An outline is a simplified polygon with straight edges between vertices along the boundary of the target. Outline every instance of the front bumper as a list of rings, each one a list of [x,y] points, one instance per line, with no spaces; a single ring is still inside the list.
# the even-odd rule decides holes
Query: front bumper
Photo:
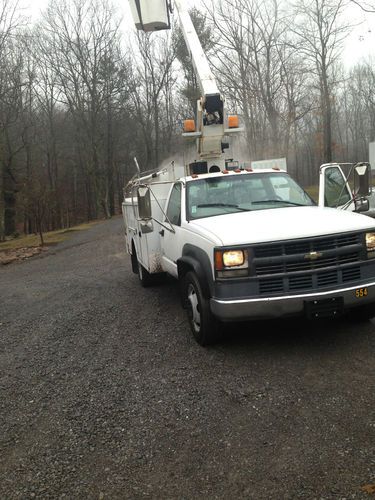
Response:
[[[344,311],[352,308],[371,303],[375,303],[375,281],[358,286],[354,286],[337,289],[332,291],[324,292],[263,298],[241,299],[236,299],[210,298],[210,304],[212,313],[222,321],[233,321],[257,319],[268,319],[292,316],[301,316],[305,314],[306,304],[314,303],[314,301],[325,301],[331,299],[336,299],[340,301]],[[366,289],[367,294],[363,296],[357,291]]]

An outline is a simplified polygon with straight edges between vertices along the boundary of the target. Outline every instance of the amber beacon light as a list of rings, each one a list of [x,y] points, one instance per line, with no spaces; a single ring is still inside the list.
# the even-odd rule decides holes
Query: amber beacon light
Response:
[[[228,118],[228,127],[231,128],[238,128],[239,126],[239,119],[237,115],[229,115]]]
[[[183,125],[183,129],[185,133],[194,132],[195,132],[195,121],[192,119],[186,119],[188,120],[184,120]]]

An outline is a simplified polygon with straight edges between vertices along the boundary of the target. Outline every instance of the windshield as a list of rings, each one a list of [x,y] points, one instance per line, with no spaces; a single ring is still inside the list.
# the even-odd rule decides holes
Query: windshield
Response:
[[[305,191],[287,174],[279,172],[272,172],[268,173],[256,173],[229,175],[195,180],[187,183],[187,210],[188,220],[239,212],[297,206],[311,206],[316,204]]]

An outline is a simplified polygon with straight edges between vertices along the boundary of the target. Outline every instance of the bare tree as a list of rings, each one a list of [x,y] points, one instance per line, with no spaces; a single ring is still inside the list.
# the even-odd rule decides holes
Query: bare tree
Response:
[[[281,4],[273,0],[260,3],[249,0],[222,0],[218,3],[206,3],[210,20],[214,27],[214,35],[217,40],[216,49],[217,58],[210,61],[215,65],[218,79],[227,99],[228,104],[234,105],[243,115],[247,138],[248,154],[250,159],[265,158],[277,155],[288,156],[292,134],[296,132],[296,123],[311,109],[306,96],[306,67],[301,56],[291,47],[289,36],[289,18]]]
[[[104,140],[102,118],[106,111],[108,117],[108,96],[110,75],[105,71],[118,71],[115,65],[109,64],[108,59],[119,43],[119,20],[108,3],[101,0],[61,0],[57,2],[51,2],[46,12],[43,25],[46,35],[40,48],[46,56],[49,64],[57,78],[64,104],[68,106],[76,127],[76,144],[79,168],[84,171],[86,179],[86,190],[88,213],[88,218],[96,217],[100,206],[107,218],[111,216],[110,199],[113,195],[110,184],[112,168],[112,161],[108,153],[108,143]]]
[[[175,52],[169,38],[169,34],[165,35],[138,33],[137,38],[138,53],[135,54],[134,66],[135,70],[134,84],[132,87],[132,99],[136,118],[141,126],[146,153],[144,157],[144,163],[153,168],[159,165],[162,144],[160,138],[161,127],[160,120],[162,113],[166,103],[162,101],[163,93],[165,93],[165,89],[173,84],[172,69],[172,65],[175,58]]]
[[[365,12],[370,13],[375,13],[375,6],[374,2],[363,1],[357,0],[351,0],[349,1],[356,5],[362,10]]]
[[[311,62],[311,70],[315,77],[315,84],[319,90],[320,100],[322,139],[321,161],[329,162],[333,159],[332,140],[332,105],[335,83],[333,79],[335,63],[338,61],[344,41],[351,29],[351,25],[343,20],[342,15],[345,5],[345,0],[301,0],[296,6],[296,15],[293,30],[296,36],[296,49]]]
[[[6,232],[5,223],[6,204],[5,195],[5,178],[6,174],[11,176],[7,159],[9,155],[7,151],[9,144],[7,133],[7,126],[13,118],[9,116],[9,112],[5,113],[4,106],[9,110],[8,106],[11,99],[18,94],[19,88],[14,88],[19,86],[20,82],[17,78],[14,78],[14,66],[12,37],[14,36],[22,21],[22,17],[20,13],[18,0],[0,0],[0,105],[3,111],[0,126],[0,241],[4,241]]]

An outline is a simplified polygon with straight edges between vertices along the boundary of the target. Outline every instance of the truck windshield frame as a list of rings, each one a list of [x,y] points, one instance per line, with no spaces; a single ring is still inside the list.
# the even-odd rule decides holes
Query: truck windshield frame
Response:
[[[221,215],[258,210],[307,206],[317,206],[315,202],[302,187],[297,184],[286,172],[274,172],[235,174],[207,177],[186,182],[186,217],[188,221]]]

